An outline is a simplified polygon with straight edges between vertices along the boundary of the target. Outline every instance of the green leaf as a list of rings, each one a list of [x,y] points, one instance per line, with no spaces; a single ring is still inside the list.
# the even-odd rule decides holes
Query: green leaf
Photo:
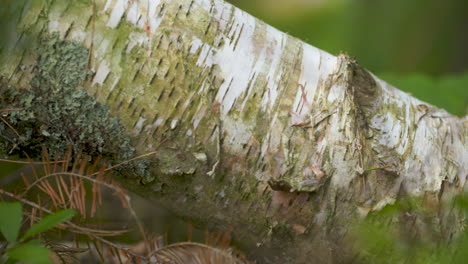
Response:
[[[15,248],[9,249],[6,254],[12,259],[32,264],[48,264],[52,263],[48,256],[51,251],[47,248],[43,247],[38,240],[32,240]]]
[[[62,210],[49,215],[45,217],[35,224],[28,230],[26,232],[22,238],[21,241],[23,241],[30,237],[47,230],[52,228],[61,223],[68,220],[73,217],[76,213],[76,211],[72,209],[65,209],[67,210]]]
[[[18,202],[9,203],[5,202],[0,202],[0,230],[6,239],[10,243],[14,243],[16,242],[21,225],[22,219],[22,205]]]

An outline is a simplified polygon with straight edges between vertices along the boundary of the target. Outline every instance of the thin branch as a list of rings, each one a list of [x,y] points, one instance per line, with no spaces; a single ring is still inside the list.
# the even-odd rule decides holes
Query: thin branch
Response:
[[[57,173],[53,173],[45,176],[38,179],[34,182],[24,191],[23,196],[25,196],[29,190],[33,187],[38,184],[42,181],[51,177],[68,176],[74,177],[82,179],[98,184],[102,185],[108,188],[113,190],[125,200],[127,207],[135,221],[145,241],[146,242],[148,241],[143,225],[137,216],[136,213],[131,205],[131,200],[130,196],[125,193],[121,187],[118,187],[108,183],[94,179],[89,176],[85,176],[80,174],[68,172],[59,172]],[[146,246],[149,243],[145,243]],[[148,253],[150,250],[148,247]],[[91,175],[95,175],[95,173]]]
[[[89,235],[91,235],[95,236],[96,232],[104,236],[111,236],[114,234],[119,235],[124,233],[128,231],[126,230],[101,230],[84,227],[79,226],[69,221],[67,221],[63,224],[57,225],[59,226],[63,226],[65,230],[70,230],[70,227],[77,230],[73,232]],[[54,213],[53,212],[42,206],[38,204],[23,198],[19,196],[9,192],[2,189],[0,189],[0,194],[10,197],[30,206],[46,213],[50,214]]]
[[[65,160],[57,161],[42,162],[28,161],[20,161],[5,159],[0,158],[0,161],[5,162],[13,163],[24,164],[32,164],[37,165],[50,164],[59,163],[63,163],[67,162]]]
[[[154,152],[151,152],[137,156],[133,158],[117,164],[110,167],[105,170],[106,171],[110,170],[123,165],[138,159],[152,155],[157,153],[157,151],[152,151]],[[98,173],[94,173],[89,176],[93,176],[97,174]]]
[[[105,182],[96,180],[96,179],[90,177],[96,174],[88,175],[82,175],[77,173],[69,172],[56,172],[58,173],[54,173],[41,177],[32,183],[30,185],[23,193],[22,196],[25,196],[27,192],[29,192],[34,186],[47,179],[50,178],[58,176],[67,176],[76,177],[82,179],[105,186],[106,187],[115,191],[118,191],[120,188]]]
[[[138,159],[152,155],[157,153],[157,151],[166,141],[170,139],[170,137],[166,137],[160,142],[156,148],[156,150],[148,153],[137,156],[133,158],[120,163],[110,167],[105,170],[106,171],[113,169],[122,165]],[[94,174],[90,176],[93,176],[97,173]]]
[[[7,121],[2,117],[0,115],[0,120],[4,122],[18,137],[19,139],[20,137],[20,136],[16,129]]]
[[[6,112],[15,111],[24,110],[24,108],[3,108],[5,109],[0,109],[0,112]]]
[[[133,252],[127,248],[114,243],[101,237],[94,233],[100,233],[105,236],[106,231],[87,228],[82,227],[75,224],[69,221],[63,222],[65,223],[56,226],[62,229],[76,233],[86,234],[92,239],[99,241],[111,247],[116,248],[123,251],[127,254],[140,259],[147,261],[147,257],[141,255]],[[53,212],[35,203],[18,196],[12,193],[6,191],[0,188],[0,194],[6,195],[32,207],[40,210],[49,214],[52,214]],[[108,232],[120,232],[118,231],[107,231]]]

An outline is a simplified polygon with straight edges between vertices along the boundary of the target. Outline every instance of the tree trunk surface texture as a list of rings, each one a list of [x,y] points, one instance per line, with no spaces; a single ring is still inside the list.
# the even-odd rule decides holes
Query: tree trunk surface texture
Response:
[[[468,171],[468,119],[454,116],[393,87],[362,68],[351,58],[343,54],[333,56],[282,32],[221,0],[120,0],[70,1],[56,0],[52,1],[27,1],[20,19],[14,22],[16,30],[0,69],[0,75],[12,85],[27,87],[32,74],[37,52],[21,48],[23,42],[36,43],[41,36],[57,32],[61,39],[79,42],[90,50],[90,69],[95,74],[81,85],[92,96],[101,103],[109,106],[111,114],[117,116],[131,138],[139,154],[157,151],[150,159],[152,163],[151,178],[142,182],[138,177],[123,180],[127,187],[150,199],[161,202],[180,216],[221,229],[232,227],[239,244],[262,263],[276,262],[317,263],[344,262],[352,253],[344,246],[351,220],[379,210],[405,196],[421,197],[428,206],[440,208],[454,195],[464,190]],[[454,216],[447,210],[438,210],[435,217],[447,236],[460,231]]]

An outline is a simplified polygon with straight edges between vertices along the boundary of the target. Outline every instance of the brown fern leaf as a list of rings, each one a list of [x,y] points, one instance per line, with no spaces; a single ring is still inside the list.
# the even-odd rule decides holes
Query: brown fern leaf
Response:
[[[167,264],[171,263],[176,264],[243,264],[248,262],[233,255],[231,251],[227,249],[223,249],[195,242],[183,242],[169,245],[158,249],[151,255],[157,258],[156,259],[162,263]]]

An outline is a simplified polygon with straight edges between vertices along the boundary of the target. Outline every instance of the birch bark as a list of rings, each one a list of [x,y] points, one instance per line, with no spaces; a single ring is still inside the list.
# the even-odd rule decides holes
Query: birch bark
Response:
[[[153,157],[152,178],[140,183],[139,179],[123,179],[127,186],[148,198],[160,201],[180,215],[220,228],[232,226],[240,242],[263,262],[285,260],[307,262],[312,254],[318,262],[329,261],[340,262],[349,253],[341,247],[350,219],[382,208],[400,198],[401,194],[421,197],[437,206],[465,188],[468,171],[468,117],[459,118],[394,88],[362,68],[350,57],[343,55],[334,56],[279,31],[221,0],[122,0],[56,1],[26,1],[21,17],[16,23],[12,40],[4,50],[0,75],[13,85],[27,87],[37,55],[34,50],[24,49],[23,42],[34,43],[43,35],[59,31],[60,38],[79,42],[90,50],[90,68],[95,75],[82,86],[98,101],[109,106],[112,114],[119,117],[140,154],[158,150]],[[458,228],[442,210],[439,216],[447,235],[457,232]],[[281,249],[280,253],[266,250]]]

